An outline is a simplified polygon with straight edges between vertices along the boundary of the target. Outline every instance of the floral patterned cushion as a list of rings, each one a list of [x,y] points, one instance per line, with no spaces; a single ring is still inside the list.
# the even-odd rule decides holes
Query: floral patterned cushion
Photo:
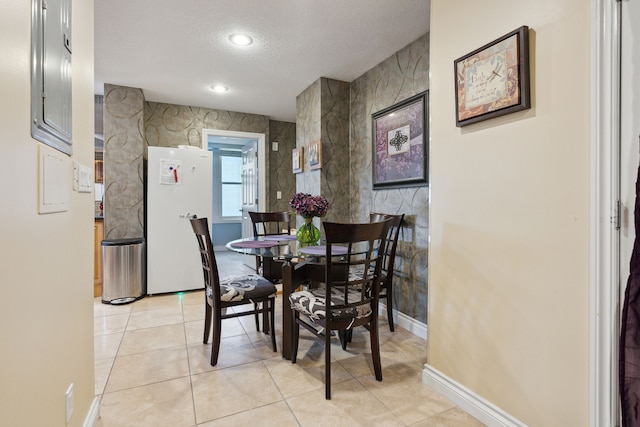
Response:
[[[268,280],[261,276],[253,274],[240,276],[220,281],[221,301],[234,302],[275,295],[277,291],[276,286]],[[207,288],[207,296],[211,297],[211,290]]]
[[[324,288],[318,288],[305,291],[300,291],[292,293],[289,297],[291,308],[297,310],[306,315],[313,320],[317,320],[326,318],[326,301]],[[343,309],[332,309],[333,318],[342,320],[366,317],[371,314],[371,307],[369,303]],[[344,304],[344,293],[339,289],[332,289],[330,305],[332,306]],[[356,302],[360,300],[360,292],[356,290],[349,290],[348,297],[349,302]]]

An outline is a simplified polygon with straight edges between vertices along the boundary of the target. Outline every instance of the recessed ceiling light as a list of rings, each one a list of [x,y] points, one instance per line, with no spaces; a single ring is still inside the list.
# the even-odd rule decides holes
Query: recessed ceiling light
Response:
[[[229,37],[229,40],[234,44],[240,46],[246,46],[252,44],[253,42],[252,38],[246,35],[242,34],[234,34]]]
[[[224,93],[222,92],[226,92],[230,89],[229,88],[223,85],[218,84],[216,85],[211,86],[211,89],[215,92]]]

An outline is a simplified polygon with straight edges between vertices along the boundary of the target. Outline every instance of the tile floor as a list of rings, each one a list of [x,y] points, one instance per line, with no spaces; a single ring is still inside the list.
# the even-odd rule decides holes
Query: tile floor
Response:
[[[297,365],[272,352],[269,336],[256,332],[253,316],[223,320],[220,356],[216,367],[209,366],[210,346],[202,344],[204,298],[202,290],[184,293],[147,297],[130,304],[119,306],[103,305],[98,297],[95,301],[95,355],[96,395],[100,397],[100,426],[207,427],[230,426],[453,426],[478,427],[483,425],[421,382],[421,371],[426,359],[426,342],[398,326],[392,334],[383,318],[380,323],[383,382],[377,382],[373,375],[367,333],[363,328],[357,328],[347,351],[343,351],[336,340],[332,347],[332,401],[324,400],[324,365],[323,346],[302,329]],[[242,262],[254,260],[238,254],[222,251],[216,254],[221,277],[253,271]],[[280,337],[281,319],[276,317],[276,334]],[[281,313],[282,298],[275,311]]]

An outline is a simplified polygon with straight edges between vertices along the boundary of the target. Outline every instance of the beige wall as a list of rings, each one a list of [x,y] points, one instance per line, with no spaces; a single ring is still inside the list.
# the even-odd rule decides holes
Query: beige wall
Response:
[[[69,426],[81,426],[94,396],[93,361],[93,194],[70,192],[68,212],[39,215],[37,203],[38,175],[38,143],[30,137],[30,40],[31,2],[0,0],[0,87],[0,115],[2,122],[0,129],[0,233],[2,244],[0,250],[0,277],[2,305],[0,312],[1,361],[0,366],[0,426],[65,426],[65,391],[70,383],[75,383],[75,411]],[[73,159],[86,166],[93,166],[93,1],[74,0],[72,5],[73,63],[73,156],[67,160],[70,168]]]
[[[432,0],[431,31],[431,192],[429,269],[428,356],[429,364],[530,426],[588,426],[589,224],[589,78],[590,2],[586,0],[549,0],[525,1],[495,0],[491,2]],[[462,128],[455,127],[453,60],[523,25],[530,26],[532,109]]]

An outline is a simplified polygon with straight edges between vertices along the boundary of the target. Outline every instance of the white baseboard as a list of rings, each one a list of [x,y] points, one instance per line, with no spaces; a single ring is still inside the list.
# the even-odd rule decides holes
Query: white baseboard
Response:
[[[396,310],[393,310],[394,324],[408,330],[415,335],[423,339],[427,340],[427,325]],[[379,314],[386,317],[386,304],[379,302]]]
[[[470,390],[440,372],[436,369],[425,363],[422,375],[422,382],[448,398],[463,410],[489,427],[527,427],[527,425],[518,420],[496,406],[477,395]]]
[[[83,427],[97,427],[99,419],[99,396],[95,396],[93,400],[86,417],[83,424]]]

